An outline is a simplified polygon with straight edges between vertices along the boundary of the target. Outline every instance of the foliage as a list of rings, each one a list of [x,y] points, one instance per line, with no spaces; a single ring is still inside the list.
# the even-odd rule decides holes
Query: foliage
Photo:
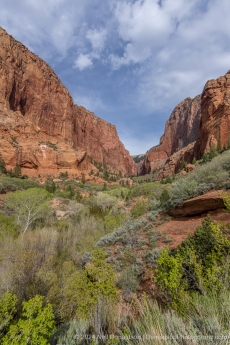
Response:
[[[48,306],[43,306],[44,301],[44,297],[38,295],[32,298],[27,302],[23,302],[22,313],[22,318],[15,324],[10,325],[9,330],[5,336],[4,336],[2,344],[5,345],[22,345],[26,344],[35,345],[49,345],[49,339],[55,327],[54,317],[51,304],[46,305]]]
[[[88,317],[92,309],[96,304],[99,297],[105,297],[114,300],[117,296],[115,285],[115,273],[111,265],[105,262],[106,255],[100,248],[91,253],[93,258],[91,262],[87,264],[85,268],[82,272],[76,271],[68,276],[64,289],[64,299],[68,305],[68,309],[65,304],[62,307],[61,313],[62,318],[67,318],[77,315],[83,318]],[[67,311],[69,315],[65,315]]]
[[[56,189],[56,186],[53,180],[49,179],[47,179],[45,183],[45,187],[46,191],[50,193],[54,193]]]
[[[135,206],[133,206],[131,210],[131,214],[132,218],[136,218],[142,215],[146,212],[147,206],[147,201],[144,199],[140,200],[139,199]]]
[[[31,188],[24,191],[17,192],[10,194],[6,194],[4,201],[5,206],[13,210],[17,216],[18,220],[22,225],[23,229],[23,233],[25,233],[30,225],[32,224],[38,219],[42,218],[47,211],[48,205],[48,201],[49,193],[43,189],[37,188]]]
[[[121,288],[125,298],[127,299],[132,293],[136,292],[139,288],[139,284],[137,275],[135,273],[134,266],[127,266],[121,274],[118,280],[117,285]]]
[[[166,204],[170,198],[170,195],[167,189],[164,189],[161,194],[160,197],[160,202],[162,206]]]
[[[9,191],[24,190],[24,189],[33,188],[38,188],[41,186],[36,182],[31,180],[15,178],[5,177],[0,177],[0,193],[5,193]]]
[[[13,236],[17,234],[18,229],[18,225],[16,223],[15,225],[15,220],[13,216],[6,216],[5,214],[1,213],[0,214],[0,225],[1,223],[0,230],[0,239],[2,238],[3,240],[3,237],[9,235],[13,235]]]
[[[7,330],[9,325],[15,314],[17,310],[16,305],[17,307],[17,296],[9,292],[3,294],[0,300],[0,337],[1,339],[1,335]]]
[[[17,164],[13,170],[12,169],[6,173],[11,177],[20,178],[22,178],[21,167],[18,165]],[[25,176],[26,175],[22,176],[25,177]]]
[[[2,155],[0,152],[0,173],[6,174],[7,170],[6,172],[6,166],[5,162],[2,157]]]
[[[58,149],[56,145],[57,144],[51,143],[49,140],[48,142],[47,140],[46,145],[54,150],[57,150]]]
[[[132,321],[130,326],[127,324],[125,332],[125,345],[133,345],[135,340],[135,345],[150,345],[154,344],[161,345],[199,345],[208,344],[217,345],[229,343],[229,329],[230,295],[224,289],[220,294],[211,292],[202,296],[196,294],[184,300],[184,304],[188,304],[190,307],[184,317],[182,317],[176,313],[169,310],[163,312],[158,304],[154,301],[150,300],[145,297],[136,302],[137,312],[139,316]]]
[[[184,294],[196,291],[203,293],[212,290],[219,292],[221,289],[230,287],[230,276],[228,272],[230,263],[230,241],[223,235],[219,225],[214,224],[209,216],[203,222],[196,230],[193,236],[188,237],[177,249],[174,253],[170,253],[168,249],[164,249],[160,254],[158,259],[155,280],[162,291],[167,292],[169,297],[172,301],[173,306],[182,310]]]
[[[65,172],[60,172],[59,177],[60,179],[65,180],[69,178],[68,172],[67,171]]]
[[[117,198],[113,196],[103,192],[100,192],[96,194],[98,195],[92,197],[87,200],[87,202],[90,206],[91,210],[93,214],[97,214],[98,212],[103,214],[104,213],[107,211],[111,210],[112,207],[116,205],[117,201]]]

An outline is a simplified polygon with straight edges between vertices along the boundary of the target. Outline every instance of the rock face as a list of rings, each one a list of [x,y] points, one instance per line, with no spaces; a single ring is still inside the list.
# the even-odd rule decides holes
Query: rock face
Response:
[[[193,152],[191,155],[191,144],[194,148],[196,140],[199,138],[199,129],[201,113],[200,106],[200,94],[193,99],[187,98],[177,105],[173,111],[168,121],[166,122],[164,135],[161,137],[159,145],[152,148],[146,153],[146,157],[142,166],[141,174],[145,174],[150,173],[156,170],[162,169],[161,175],[164,175],[163,169],[170,170],[169,174],[165,174],[168,176],[172,176],[176,171],[180,162],[178,159],[183,159],[186,154],[193,158]],[[187,153],[185,149],[188,146]],[[172,157],[175,153],[177,156]]]
[[[181,205],[176,208],[171,210],[170,214],[175,217],[180,217],[198,215],[198,214],[207,213],[212,210],[220,209],[224,209],[225,207],[223,199],[223,191],[211,191],[203,195],[187,200]]]
[[[75,105],[74,109],[75,121],[75,126],[74,147],[78,147],[84,150],[87,150],[87,154],[95,161],[100,162],[105,166],[107,166],[114,171],[120,171],[124,174],[131,175],[135,174],[135,163],[129,153],[119,139],[115,126],[97,117],[91,112],[88,111],[83,107]]]
[[[0,151],[7,164],[7,168],[13,168],[17,164],[23,168],[23,172],[29,175],[49,173],[53,175],[59,175],[59,169],[65,170],[69,169],[74,174],[92,168],[89,157],[107,166],[110,170],[120,172],[124,174],[134,174],[135,169],[133,160],[118,138],[115,126],[103,121],[82,107],[75,106],[70,94],[50,67],[41,59],[31,52],[23,45],[7,34],[5,30],[0,27]]]
[[[202,111],[200,129],[200,154],[203,155],[205,151],[209,151],[212,144],[216,146],[219,139],[222,145],[222,146],[227,145],[228,140],[230,135],[230,71],[228,71],[226,75],[215,80],[209,80],[206,84],[203,91],[201,101],[201,107]]]
[[[217,146],[219,142],[222,146],[229,147],[230,141],[230,70],[225,75],[215,80],[210,80],[206,83],[201,96],[198,96],[193,99],[188,98],[183,101],[175,108],[166,124],[164,135],[161,137],[159,145],[152,148],[146,153],[146,157],[144,161],[137,171],[140,175],[157,171],[155,178],[160,179],[167,176],[171,176],[181,168],[181,164],[183,160],[191,164],[193,157],[200,159],[205,152],[209,152],[212,145]]]

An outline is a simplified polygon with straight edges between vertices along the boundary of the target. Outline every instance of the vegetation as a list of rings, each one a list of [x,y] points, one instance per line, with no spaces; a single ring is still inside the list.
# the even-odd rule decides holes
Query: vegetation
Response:
[[[43,217],[47,211],[48,207],[48,192],[42,189],[38,188],[31,188],[24,191],[16,192],[15,193],[6,195],[4,199],[4,203],[6,207],[13,210],[17,217],[18,223],[22,225],[22,232],[25,233],[32,224],[37,220]]]
[[[208,216],[193,234],[175,248],[172,233],[163,231],[159,226],[168,219],[167,213],[169,209],[189,198],[200,195],[211,189],[228,189],[230,185],[230,152],[222,149],[219,145],[217,150],[209,153],[209,157],[197,162],[195,170],[183,176],[178,174],[173,178],[165,178],[161,181],[154,181],[154,174],[149,177],[134,177],[133,187],[108,183],[113,179],[121,179],[121,174],[115,174],[99,163],[94,162],[95,167],[90,174],[94,175],[96,170],[108,180],[103,186],[87,182],[82,174],[81,182],[69,179],[68,172],[61,173],[59,182],[49,176],[43,185],[31,180],[13,177],[6,171],[4,162],[0,156],[0,192],[5,193],[0,216],[0,344],[49,344],[54,345],[89,344],[93,345],[156,344],[194,345],[201,344],[228,344],[230,301],[229,297],[230,283],[229,271],[230,259],[230,224],[215,224]],[[223,199],[228,211],[230,203],[227,192]]]

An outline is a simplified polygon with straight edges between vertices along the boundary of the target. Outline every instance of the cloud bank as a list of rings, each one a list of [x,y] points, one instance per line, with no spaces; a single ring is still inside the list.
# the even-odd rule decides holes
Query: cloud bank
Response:
[[[119,133],[126,133],[123,137],[127,141],[129,150],[134,154],[142,153],[152,136],[154,144],[158,135],[162,134],[164,123],[177,103],[187,96],[193,97],[201,92],[206,80],[225,74],[230,68],[230,8],[228,0],[115,0],[106,1],[92,0],[39,0],[0,0],[0,24],[11,34],[47,61],[58,73],[73,95],[81,95],[76,98],[85,106],[90,105],[95,114],[117,125]],[[141,130],[146,134],[135,140],[140,127],[137,121],[141,122]]]

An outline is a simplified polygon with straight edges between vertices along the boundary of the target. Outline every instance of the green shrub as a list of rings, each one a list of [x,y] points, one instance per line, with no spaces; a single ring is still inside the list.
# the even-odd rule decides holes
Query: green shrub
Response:
[[[6,216],[5,214],[1,213],[0,214],[0,238],[4,238],[7,235],[13,236],[16,235],[19,229],[19,227],[15,222],[15,218],[12,216]]]
[[[225,288],[230,289],[230,277],[229,273],[230,261],[229,257],[230,251],[230,241],[222,233],[219,225],[214,224],[210,217],[207,217],[196,230],[193,236],[188,237],[177,249],[174,253],[170,253],[168,249],[164,249],[160,254],[157,264],[157,269],[155,279],[161,290],[168,293],[169,299],[171,298],[173,306],[181,311],[183,308],[183,300],[185,293],[190,293],[196,291],[203,293],[212,290],[218,292]]]
[[[16,324],[12,324],[9,328],[9,330],[3,338],[2,343],[4,345],[22,345],[27,344],[29,338],[29,344],[34,345],[40,344],[43,345],[49,345],[49,339],[55,327],[54,317],[51,304],[46,305],[48,306],[43,306],[44,302],[44,297],[40,296],[36,296],[27,302],[23,302],[23,306],[22,317]]]
[[[133,266],[129,266],[123,271],[119,277],[117,284],[119,288],[120,287],[121,288],[125,298],[127,299],[130,295],[131,294],[135,292],[139,289],[139,284],[138,279]]]
[[[147,208],[147,201],[145,200],[139,200],[133,207],[131,210],[131,214],[132,218],[136,218],[139,217],[145,213]]]
[[[24,190],[30,188],[41,188],[41,184],[40,186],[39,183],[36,182],[31,180],[15,178],[5,177],[0,177],[0,193],[5,193],[9,191]]]

